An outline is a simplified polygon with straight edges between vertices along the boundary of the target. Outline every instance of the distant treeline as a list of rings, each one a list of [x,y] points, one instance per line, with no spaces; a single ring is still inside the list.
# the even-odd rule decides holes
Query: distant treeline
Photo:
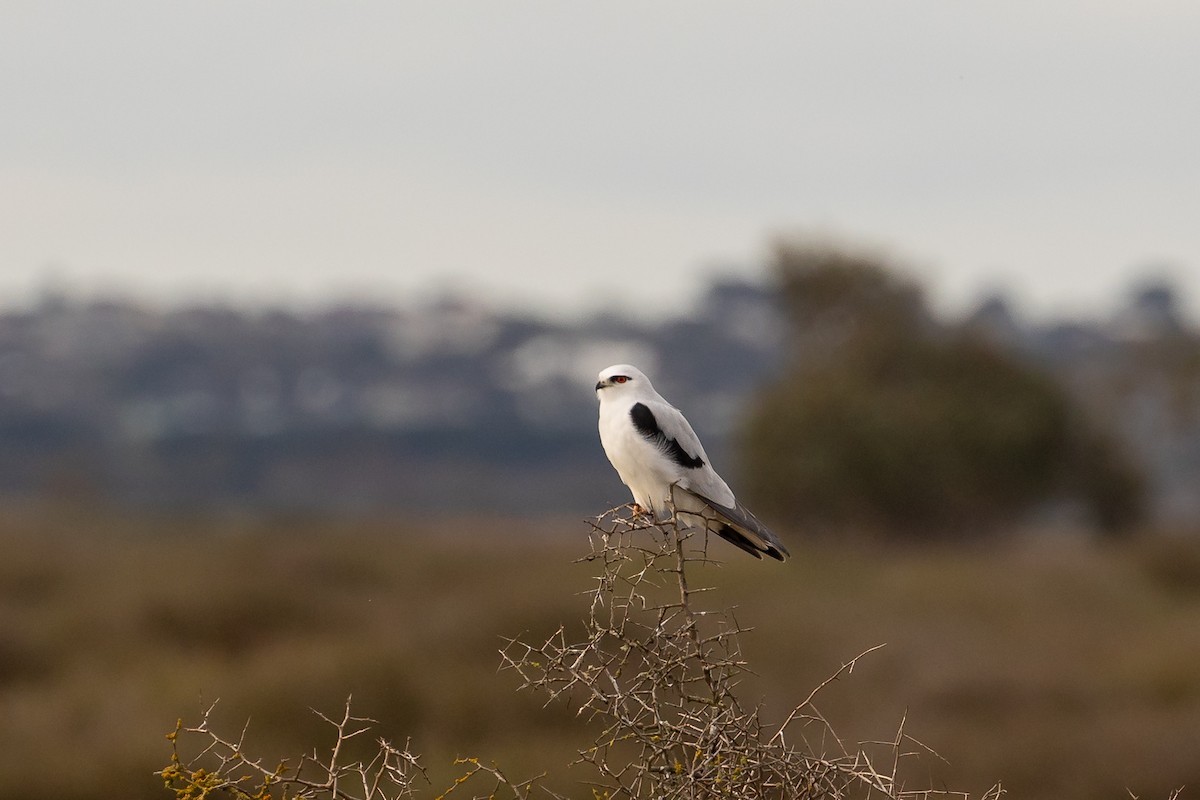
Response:
[[[1172,287],[1156,282],[1137,287],[1114,320],[1025,323],[1003,298],[990,297],[962,319],[937,320],[925,306],[919,286],[879,258],[795,243],[782,247],[772,281],[758,284],[723,279],[712,284],[694,313],[655,324],[601,316],[572,323],[525,318],[456,297],[418,308],[340,307],[312,313],[201,308],[160,311],[121,302],[74,302],[51,296],[31,310],[0,314],[0,495],[173,508],[473,511],[595,513],[627,498],[597,446],[593,384],[595,371],[618,360],[639,363],[683,407],[725,472],[737,473],[783,518],[818,525],[853,524],[892,527],[898,518],[926,531],[1038,516],[1120,527],[1141,520],[1200,525],[1200,336],[1181,314]],[[798,438],[780,436],[785,419]],[[987,499],[981,487],[1002,485]]]

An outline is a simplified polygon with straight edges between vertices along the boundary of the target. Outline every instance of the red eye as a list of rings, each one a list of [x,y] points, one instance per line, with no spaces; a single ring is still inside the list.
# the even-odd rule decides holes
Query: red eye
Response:
[[[626,376],[614,376],[613,381],[616,383],[620,383],[622,384],[628,381],[630,379]]]

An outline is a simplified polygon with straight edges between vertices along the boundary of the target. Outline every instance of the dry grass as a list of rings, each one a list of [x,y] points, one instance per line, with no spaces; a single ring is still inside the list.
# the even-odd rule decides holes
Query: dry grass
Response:
[[[382,721],[376,733],[395,742],[411,737],[436,787],[462,773],[453,758],[478,753],[522,780],[575,758],[577,746],[595,735],[568,707],[516,689],[514,674],[496,671],[503,635],[538,643],[588,612],[589,565],[572,563],[588,551],[586,525],[573,521],[532,525],[511,521],[161,519],[11,507],[0,520],[0,795],[33,798],[165,797],[158,770],[178,717],[197,717],[219,696],[213,724],[236,731],[250,718],[250,747],[267,759],[308,751],[328,733],[310,708],[333,712],[353,693],[356,711]],[[785,565],[762,564],[730,551],[726,566],[696,564],[695,580],[714,585],[752,635],[743,637],[741,655],[758,674],[741,676],[740,698],[767,697],[761,718],[775,725],[848,658],[878,644],[888,645],[861,661],[852,678],[827,686],[820,706],[846,742],[878,738],[908,716],[905,730],[949,759],[923,759],[912,782],[982,793],[997,781],[1021,798],[1120,797],[1127,787],[1141,797],[1164,797],[1178,785],[1200,783],[1200,574],[1191,544],[1098,549],[1071,540],[987,550],[832,547],[790,538],[796,558]],[[546,783],[571,792],[572,776],[552,771]],[[585,627],[567,627],[567,641],[579,641]]]

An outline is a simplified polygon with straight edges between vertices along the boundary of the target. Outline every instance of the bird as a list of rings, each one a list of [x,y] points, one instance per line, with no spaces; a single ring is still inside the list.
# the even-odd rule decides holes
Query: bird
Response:
[[[633,494],[635,513],[645,513],[659,521],[672,514],[687,527],[704,527],[759,559],[764,554],[782,562],[790,554],[779,538],[738,502],[728,485],[715,471],[696,433],[683,414],[656,391],[644,373],[630,364],[617,364],[600,371],[595,388],[599,403],[599,435],[603,449],[620,478]]]

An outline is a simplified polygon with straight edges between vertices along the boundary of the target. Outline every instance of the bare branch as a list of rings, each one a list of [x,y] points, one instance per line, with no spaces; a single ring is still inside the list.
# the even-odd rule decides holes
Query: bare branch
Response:
[[[590,613],[581,643],[566,643],[562,631],[539,645],[512,640],[502,653],[504,667],[516,670],[524,680],[522,688],[544,691],[551,699],[567,695],[602,726],[599,733],[578,759],[598,776],[592,781],[597,798],[797,798],[904,797],[896,776],[903,738],[897,733],[888,774],[879,773],[861,747],[846,749],[812,701],[832,681],[851,673],[859,660],[878,648],[871,648],[847,662],[808,696],[773,733],[765,734],[759,708],[743,709],[734,689],[748,668],[741,656],[739,637],[744,632],[731,611],[702,608],[697,603],[710,587],[692,587],[687,573],[693,564],[714,563],[705,549],[705,537],[672,521],[656,525],[645,517],[624,516],[616,508],[591,523],[591,551],[583,560],[602,568],[590,596]],[[797,749],[788,742],[787,729],[800,726],[802,743],[809,741],[803,730],[817,725],[821,740],[838,744],[834,756],[808,747]]]
[[[936,754],[907,733],[907,714],[890,739],[847,746],[814,704],[819,694],[882,645],[870,648],[846,662],[807,695],[778,726],[765,725],[758,705],[745,708],[734,691],[749,669],[741,654],[740,636],[745,632],[732,611],[701,606],[713,595],[710,587],[693,586],[688,573],[694,564],[714,564],[706,549],[706,536],[671,521],[659,524],[643,516],[624,516],[616,508],[590,522],[590,552],[579,560],[597,566],[595,584],[586,592],[588,611],[580,641],[571,642],[563,626],[540,642],[506,639],[500,666],[521,676],[520,689],[535,690],[551,702],[567,701],[598,730],[574,762],[589,772],[587,784],[596,800],[716,800],[843,800],[858,799],[925,800],[966,795],[928,789],[906,791],[900,777],[902,762],[923,752]],[[246,756],[247,726],[234,741],[226,740],[209,725],[215,703],[204,710],[199,725],[186,728],[181,721],[170,735],[172,760],[159,774],[180,800],[225,796],[234,800],[267,800],[274,795],[302,800],[398,800],[415,796],[417,779],[429,780],[407,742],[400,748],[381,739],[369,760],[348,762],[346,743],[373,730],[374,720],[353,715],[350,697],[338,716],[313,711],[333,729],[333,745],[300,758],[294,766],[285,761],[274,766]],[[436,800],[451,797],[531,799],[535,792],[559,798],[540,785],[542,777],[513,781],[497,765],[466,757],[455,762],[465,770]],[[178,747],[181,736],[198,740],[198,755],[184,759]],[[982,800],[997,800],[1004,792],[998,783]]]

